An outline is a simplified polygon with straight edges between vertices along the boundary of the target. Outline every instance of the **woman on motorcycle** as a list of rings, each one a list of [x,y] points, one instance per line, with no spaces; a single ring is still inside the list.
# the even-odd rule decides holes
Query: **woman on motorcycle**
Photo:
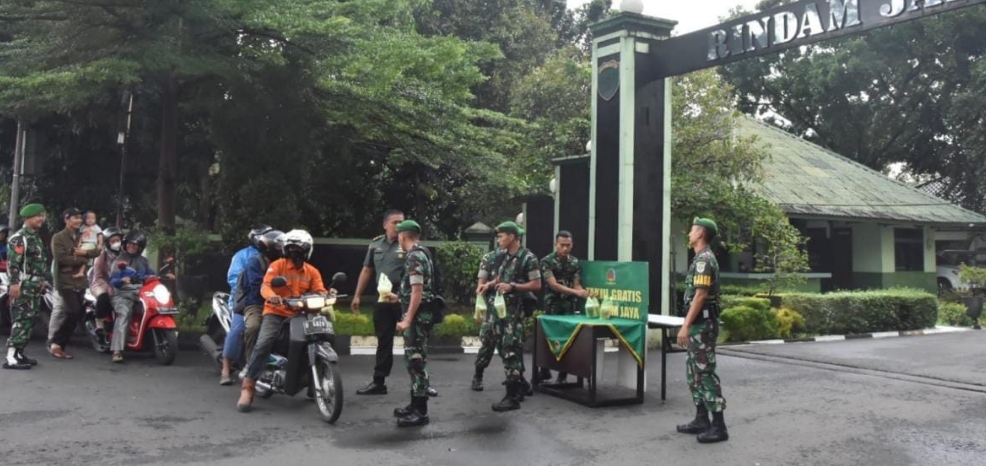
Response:
[[[114,290],[111,301],[115,317],[113,334],[110,347],[113,353],[112,362],[118,363],[123,361],[123,355],[134,305],[139,299],[140,282],[146,276],[153,274],[148,262],[142,253],[146,246],[147,238],[143,233],[134,229],[123,238],[123,251],[113,262],[114,270],[117,263],[126,262],[126,268],[122,270],[115,270],[109,278]]]
[[[113,288],[109,281],[115,261],[121,251],[124,234],[120,228],[110,227],[103,231],[104,239],[106,247],[96,259],[91,272],[90,283],[90,291],[96,299],[95,313],[96,317],[95,327],[97,335],[105,342],[105,319],[112,311],[112,306],[110,300],[113,293]]]

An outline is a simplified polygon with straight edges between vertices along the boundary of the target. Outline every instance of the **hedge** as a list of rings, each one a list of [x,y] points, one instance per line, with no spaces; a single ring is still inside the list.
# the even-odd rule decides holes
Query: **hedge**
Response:
[[[938,299],[932,294],[918,289],[896,288],[895,289],[852,292],[839,292],[824,294],[801,294],[797,293],[785,294],[783,298],[784,307],[798,312],[804,317],[808,332],[823,335],[854,334],[885,331],[913,330],[934,327],[938,317]]]
[[[973,326],[974,322],[967,314],[967,306],[961,303],[947,302],[942,301],[939,305],[938,314],[938,322],[944,325],[968,327]],[[980,318],[980,322],[986,322],[986,314]]]

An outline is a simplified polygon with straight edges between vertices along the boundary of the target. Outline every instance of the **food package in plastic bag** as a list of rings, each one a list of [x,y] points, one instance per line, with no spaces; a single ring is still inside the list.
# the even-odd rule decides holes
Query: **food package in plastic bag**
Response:
[[[386,274],[381,274],[378,281],[378,285],[377,289],[379,296],[378,302],[382,303],[386,302],[387,295],[391,293],[393,289],[393,283],[391,282]]]
[[[494,301],[494,306],[498,316],[501,319],[505,319],[507,312],[507,308],[505,300],[503,294],[498,292]]]
[[[585,306],[585,314],[587,318],[595,318],[599,317],[599,311],[600,305],[598,301],[595,297],[590,296],[586,301]]]

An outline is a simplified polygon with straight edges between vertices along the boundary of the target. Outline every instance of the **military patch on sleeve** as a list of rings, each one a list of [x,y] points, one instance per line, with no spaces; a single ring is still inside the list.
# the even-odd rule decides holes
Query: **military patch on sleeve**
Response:
[[[701,262],[696,262],[695,266],[696,268],[696,272],[700,274],[705,273],[707,263],[703,261],[699,261]]]

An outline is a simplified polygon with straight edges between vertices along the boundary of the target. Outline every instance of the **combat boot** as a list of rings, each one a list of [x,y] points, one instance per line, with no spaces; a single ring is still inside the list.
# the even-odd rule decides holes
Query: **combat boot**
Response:
[[[530,382],[526,380],[522,375],[519,380],[518,395],[519,401],[524,401],[525,396],[529,397],[534,395],[533,388]]]
[[[724,421],[723,412],[721,411],[713,414],[713,419],[710,427],[704,432],[698,435],[697,439],[699,443],[711,443],[720,442],[728,440],[728,432]]]
[[[414,406],[414,401],[413,390],[411,393],[411,402],[404,407],[394,408],[393,414],[395,418],[401,418],[407,416],[412,413]]]
[[[237,404],[237,410],[243,413],[251,411],[256,383],[256,379],[244,378],[241,388],[241,394]]]
[[[19,370],[30,369],[32,366],[26,362],[21,361],[16,357],[17,351],[16,349],[11,347],[12,348],[8,348],[8,352],[3,365],[3,369],[14,369]]]
[[[24,349],[18,349],[15,353],[15,358],[18,362],[27,364],[31,366],[36,366],[38,363],[38,361],[27,357],[24,353]]]
[[[397,424],[398,427],[414,427],[427,425],[430,421],[427,413],[428,409],[427,408],[428,396],[423,397],[413,397],[411,404],[412,408],[411,412],[407,415],[398,419]]]
[[[509,382],[506,384],[507,392],[504,398],[498,403],[492,404],[492,410],[498,412],[504,412],[512,410],[520,409],[521,406],[518,398],[521,390],[519,382]]]
[[[693,434],[699,434],[704,432],[709,429],[711,425],[709,419],[709,415],[707,409],[704,404],[701,404],[696,407],[696,416],[691,422],[677,426],[677,431],[680,433]]]
[[[483,382],[483,370],[477,370],[472,380],[471,389],[474,391],[484,391]]]

